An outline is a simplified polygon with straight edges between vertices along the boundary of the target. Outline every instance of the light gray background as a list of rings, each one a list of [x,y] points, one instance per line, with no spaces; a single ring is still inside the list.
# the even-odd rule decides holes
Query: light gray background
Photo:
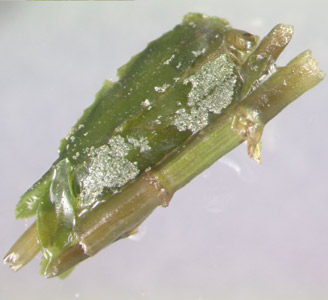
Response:
[[[327,127],[327,85],[327,80],[303,96],[267,125],[263,138],[263,165],[258,165],[247,157],[245,145],[239,147],[213,166],[176,194],[168,208],[160,208],[141,226],[139,235],[133,240],[125,239],[104,250],[95,257],[84,262],[64,281],[57,279],[46,280],[38,274],[40,257],[16,274],[0,264],[0,298],[4,300],[21,299],[153,299],[157,300],[168,299],[253,299],[328,299],[328,240]],[[14,220],[14,208],[21,194],[37,180],[56,158],[60,139],[65,136],[85,108],[92,103],[94,96],[106,78],[116,79],[116,69],[145,47],[148,42],[158,37],[181,21],[183,15],[190,11],[225,17],[233,26],[263,36],[279,21],[295,25],[295,37],[280,59],[280,64],[284,64],[307,48],[312,49],[322,68],[328,70],[327,2],[323,0],[229,1],[167,1],[40,3],[0,3],[0,146],[1,168],[0,254],[4,255],[14,241],[25,230],[26,222]]]

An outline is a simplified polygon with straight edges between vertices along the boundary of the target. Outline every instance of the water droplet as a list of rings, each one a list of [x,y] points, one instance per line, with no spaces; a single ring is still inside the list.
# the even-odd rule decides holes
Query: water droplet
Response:
[[[170,86],[170,84],[165,83],[163,86],[159,87],[155,86],[154,89],[156,92],[164,93]]]
[[[140,137],[127,136],[127,139],[129,143],[133,145],[133,147],[138,148],[140,148],[140,152],[142,153],[151,150],[151,147],[149,146],[149,142],[147,138],[142,136]]]
[[[142,240],[145,236],[147,232],[147,229],[145,224],[143,224],[143,225],[139,227],[137,233],[130,235],[128,238],[133,241],[138,242]]]
[[[169,64],[175,56],[175,54],[174,54],[162,64],[166,65],[170,65]]]
[[[241,155],[232,159],[231,157],[226,156],[220,159],[219,162],[227,166],[236,172],[236,173],[244,182],[251,183],[256,182],[258,179],[254,168],[258,166],[257,165],[252,163],[254,162],[253,161],[249,159],[245,159],[245,155]],[[246,151],[245,149],[241,148],[244,154]]]
[[[141,101],[141,106],[146,107],[150,106],[150,102],[149,99],[145,99],[142,103]]]

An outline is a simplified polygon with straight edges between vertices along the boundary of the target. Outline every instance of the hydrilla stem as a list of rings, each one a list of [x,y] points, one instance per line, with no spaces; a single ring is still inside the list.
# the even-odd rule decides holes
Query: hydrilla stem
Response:
[[[95,254],[109,244],[114,242],[140,224],[155,208],[161,204],[165,206],[173,194],[221,157],[244,141],[248,141],[249,155],[260,162],[259,144],[263,126],[277,114],[300,95],[320,82],[324,77],[323,72],[318,68],[316,60],[312,56],[309,50],[294,59],[285,67],[280,69],[252,93],[247,96],[244,100],[229,108],[225,112],[218,120],[190,138],[183,146],[163,159],[153,170],[141,176],[128,186],[120,193],[115,195],[107,202],[101,203],[80,222],[77,229],[79,239],[79,243],[66,250],[50,265],[45,275],[50,277],[59,275],[87,257]]]
[[[318,83],[324,78],[324,74],[319,68],[310,51],[305,51],[290,62],[287,66],[280,69],[252,93],[243,100],[227,110],[223,116],[192,137],[183,146],[183,148],[173,153],[162,162],[153,172],[163,187],[172,193],[181,188],[225,154],[237,146],[244,141],[248,140],[249,155],[260,162],[259,143],[264,125],[295,99]]]
[[[106,246],[134,231],[154,209],[161,205],[167,205],[172,195],[162,188],[150,172],[142,175],[129,185],[121,192],[111,197],[110,201],[101,203],[84,218],[80,219],[76,229],[78,237],[78,242],[67,249],[52,261],[45,271],[45,276],[49,278],[60,275],[81,261],[95,254]]]
[[[163,159],[152,171],[143,174],[118,194],[111,197],[110,202],[106,199],[84,217],[79,219],[76,230],[77,240],[50,263],[44,275],[50,277],[60,275],[81,261],[95,254],[103,248],[131,232],[159,205],[166,206],[173,194],[216,161],[241,143],[248,140],[248,154],[260,163],[260,139],[264,125],[289,104],[306,91],[312,88],[324,78],[324,74],[319,68],[310,51],[305,51],[290,62],[286,67],[280,68],[272,75],[241,101],[227,109],[220,118],[193,136],[179,148]],[[37,239],[37,230],[35,222],[22,236],[10,250],[4,259],[4,263],[10,263],[12,269],[16,271],[26,264],[37,254],[40,249]],[[288,38],[281,45],[282,49],[287,42]],[[265,48],[266,43],[258,45]],[[277,48],[277,55],[282,50]]]
[[[10,264],[10,268],[15,271],[18,271],[22,267],[32,260],[35,256],[40,250],[40,248],[37,239],[37,235],[36,222],[34,222],[15,243],[4,258],[4,263]]]
[[[241,94],[241,98],[244,98],[251,90],[259,79],[264,76],[273,71],[269,69],[274,67],[274,63],[290,41],[292,37],[294,29],[291,25],[278,24],[270,31],[268,35],[264,37],[258,46],[253,53],[249,56],[247,60],[241,68],[240,73],[244,81],[243,88]]]

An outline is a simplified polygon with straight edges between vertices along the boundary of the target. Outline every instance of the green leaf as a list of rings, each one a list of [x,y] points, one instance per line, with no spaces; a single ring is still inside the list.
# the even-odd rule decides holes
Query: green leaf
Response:
[[[188,14],[181,24],[148,45],[144,51],[134,57],[124,66],[118,70],[119,82],[105,81],[104,85],[97,95],[94,103],[87,109],[66,138],[62,140],[59,150],[59,158],[52,166],[67,158],[72,166],[72,172],[81,184],[77,188],[77,193],[81,192],[79,198],[81,209],[92,205],[104,194],[108,198],[137,176],[160,161],[167,154],[178,147],[193,134],[217,118],[222,110],[237,98],[242,84],[237,72],[242,62],[256,45],[256,41],[253,36],[242,31],[232,29],[224,19],[206,17],[200,14]],[[45,182],[49,184],[50,174],[45,174],[46,178],[37,183],[33,189],[23,196],[17,209],[17,216],[31,216],[35,213],[39,203],[47,192],[47,188],[38,188]],[[120,154],[112,149],[111,143],[120,149],[126,149]],[[236,51],[246,54],[240,60],[236,59]],[[240,40],[244,41],[247,47],[240,47]],[[29,205],[32,198],[34,206]],[[233,37],[233,42],[226,44]],[[91,182],[96,182],[97,187]],[[207,92],[202,93],[201,89]],[[111,163],[106,162],[110,159]]]
[[[46,261],[50,261],[56,257],[60,251],[74,239],[73,230],[76,220],[76,211],[77,203],[76,198],[73,192],[73,185],[74,183],[71,171],[71,166],[68,160],[64,159],[58,163],[54,169],[53,176],[49,192],[49,196],[42,199],[38,211],[37,222],[39,241],[42,251],[44,252]]]
[[[22,196],[16,207],[15,213],[17,218],[28,218],[34,216],[36,213],[40,203],[43,198],[47,197],[48,194],[52,176],[52,169],[50,169],[45,175],[26,192]]]

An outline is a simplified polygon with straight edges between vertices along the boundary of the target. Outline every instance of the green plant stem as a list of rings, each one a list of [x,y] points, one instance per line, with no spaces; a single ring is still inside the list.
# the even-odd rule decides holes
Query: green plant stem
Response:
[[[270,68],[274,68],[274,63],[290,41],[292,37],[294,29],[291,25],[278,24],[263,38],[257,48],[251,54],[243,65],[240,71],[241,76],[244,80],[244,83],[241,94],[241,98],[243,98],[249,93],[261,76],[271,72]]]
[[[292,60],[286,67],[280,69],[265,82],[243,100],[230,108],[215,122],[193,136],[179,149],[163,159],[155,169],[141,176],[127,187],[120,193],[113,196],[109,201],[101,203],[80,222],[77,229],[79,242],[60,255],[50,266],[46,272],[45,276],[50,277],[56,276],[70,269],[73,265],[89,256],[96,254],[101,249],[125,235],[139,225],[155,208],[161,204],[165,206],[173,194],[221,157],[244,141],[248,141],[249,155],[259,161],[259,147],[260,139],[264,125],[283,109],[300,95],[320,82],[324,76],[323,72],[318,68],[317,63],[308,50]]]
[[[180,150],[167,157],[154,171],[154,175],[158,177],[161,184],[166,189],[172,193],[178,190],[224,155],[244,141],[248,139],[249,147],[249,156],[256,158],[260,154],[255,153],[256,145],[260,142],[263,126],[289,104],[306,91],[314,86],[322,80],[324,76],[323,72],[318,68],[317,63],[312,56],[310,51],[305,51],[290,62],[287,66],[282,68],[273,75],[254,92],[248,96],[241,102],[228,109],[223,116],[200,132],[192,137]]]
[[[15,243],[4,258],[4,263],[8,263],[12,266],[10,268],[15,271],[17,271],[22,267],[32,260],[35,256],[40,250],[38,242],[37,233],[36,222],[34,222]]]
[[[110,201],[104,202],[100,204],[84,218],[80,220],[76,230],[78,237],[78,243],[68,248],[60,255],[52,261],[46,270],[44,275],[49,278],[60,275],[72,267],[79,262],[95,254],[108,245],[123,237],[127,236],[136,229],[153,210],[160,205],[167,205],[172,195],[163,189],[149,172],[136,179],[133,183],[129,185],[121,192],[111,197]]]

